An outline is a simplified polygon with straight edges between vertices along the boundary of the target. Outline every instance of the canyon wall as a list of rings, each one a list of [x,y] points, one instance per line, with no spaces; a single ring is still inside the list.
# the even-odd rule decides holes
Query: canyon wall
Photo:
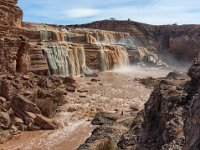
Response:
[[[83,25],[71,26],[62,26],[42,24],[22,23],[22,11],[16,5],[16,1],[8,1],[4,2],[1,2],[2,18],[1,25],[2,31],[2,36],[7,37],[1,43],[2,50],[6,49],[2,52],[1,63],[6,70],[23,73],[32,72],[45,75],[74,76],[82,74],[92,74],[93,70],[98,70],[103,71],[112,69],[121,66],[131,64],[144,63],[145,65],[162,66],[166,66],[166,64],[161,62],[163,61],[170,65],[175,65],[174,61],[185,62],[189,62],[199,53],[199,26],[197,25],[180,26],[174,25],[156,26],[129,21],[116,21],[106,20]],[[12,34],[12,40],[8,37]],[[10,46],[5,46],[6,42]],[[7,11],[10,13],[5,13]]]
[[[18,7],[16,5],[17,1],[15,0],[8,0],[6,1],[1,1],[0,4],[0,17],[1,15],[0,24],[0,69],[1,67],[0,72],[4,72],[5,70],[10,71],[15,71],[16,69],[18,56],[18,52],[19,52],[21,48],[23,52],[24,51],[22,55],[25,57],[27,51],[26,42],[25,38],[21,37],[11,33],[10,31],[12,28],[16,28],[21,27],[22,19],[22,10]],[[25,47],[25,49],[22,48]]]
[[[200,103],[199,94],[200,84],[199,80],[200,76],[200,55],[198,55],[193,64],[189,69],[187,74],[179,72],[173,72],[169,73],[165,79],[161,80],[158,84],[154,89],[145,105],[145,109],[138,113],[133,122],[130,129],[127,133],[122,136],[118,144],[119,149],[147,149],[151,150],[158,149],[164,150],[173,149],[178,150],[180,149],[189,150],[187,149],[196,150],[200,148],[199,138],[200,140],[199,131],[199,121],[198,117],[200,113],[199,110]],[[138,123],[137,117],[141,118]]]
[[[23,16],[22,10],[18,7],[16,6],[17,2],[17,0],[6,0],[4,1],[0,1],[0,16],[1,16],[0,20],[0,24],[4,26],[16,26],[21,27],[22,19],[22,14]]]
[[[58,128],[59,124],[50,118],[55,112],[57,108],[65,103],[66,88],[69,87],[75,89],[77,85],[73,79],[69,78],[63,78],[42,76],[32,73],[36,71],[39,75],[43,71],[48,72],[48,67],[46,59],[41,50],[28,36],[35,36],[33,31],[25,29],[21,26],[22,22],[22,10],[16,6],[17,0],[6,0],[4,1],[0,1],[0,69],[0,144],[4,143],[4,142],[23,131],[44,130],[46,129],[51,130]],[[43,66],[43,69],[37,67],[37,66]]]
[[[167,59],[171,57],[178,60],[179,61],[190,61],[190,62],[197,56],[199,51],[200,51],[200,41],[199,43],[200,37],[200,26],[198,25],[175,25],[177,24],[169,25],[162,25],[158,26],[141,23],[131,21],[103,20],[104,21],[99,21],[87,24],[79,25],[73,25],[69,27],[77,27],[97,29],[120,32],[125,32],[129,33],[131,37],[135,39],[135,44],[139,46],[147,47],[150,51],[154,51],[158,52],[161,56],[164,56],[163,59]]]

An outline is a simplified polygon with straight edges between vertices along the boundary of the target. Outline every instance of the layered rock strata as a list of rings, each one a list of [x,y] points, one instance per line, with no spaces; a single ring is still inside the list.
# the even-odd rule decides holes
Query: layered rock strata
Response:
[[[178,25],[174,24],[170,25],[162,25],[158,26],[152,25],[136,22],[130,20],[126,21],[108,20],[105,20],[101,21],[97,21],[92,23],[80,25],[72,25],[67,27],[73,27],[99,29],[106,30],[110,31],[123,32],[129,33],[132,38],[136,41],[135,44],[137,46],[142,46],[147,48],[151,51],[156,51],[169,63],[170,63],[169,59],[174,61],[171,64],[180,62],[179,63],[187,61],[192,62],[192,61],[198,54],[200,50],[199,48],[200,46],[199,40],[200,38],[199,34],[200,32],[200,26],[198,25]]]

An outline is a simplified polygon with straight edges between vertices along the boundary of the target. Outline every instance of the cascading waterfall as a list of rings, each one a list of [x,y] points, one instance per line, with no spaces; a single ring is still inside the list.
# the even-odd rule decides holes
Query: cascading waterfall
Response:
[[[104,71],[112,69],[116,67],[125,66],[129,65],[130,64],[129,62],[129,58],[126,48],[122,46],[104,45],[103,44],[100,48],[101,62],[101,67],[102,71]]]
[[[118,61],[120,66],[127,65],[129,65],[130,64],[129,59],[129,57],[126,49],[125,48],[120,46],[121,47],[116,46],[115,49],[116,47],[116,53],[118,56]]]
[[[66,43],[43,43],[43,48],[45,56],[46,56],[49,67],[49,68],[51,75],[66,76],[74,77],[75,76],[80,74],[84,71],[86,67],[85,62],[85,58],[84,49],[83,47],[79,45],[75,46],[72,48]]]
[[[40,31],[40,39],[43,51],[46,57],[46,59],[48,63],[49,69],[49,73],[52,75],[73,77],[81,74],[85,72],[89,72],[90,71],[88,67],[86,65],[85,51],[83,46],[82,45],[74,44],[70,44],[71,40],[71,36],[70,32],[66,29],[63,28],[61,29],[56,28],[48,26],[43,25],[37,27],[37,30]]]
[[[67,29],[63,28],[64,29],[59,29],[48,26],[39,26],[38,25],[37,30],[40,31],[40,40],[45,42],[49,41],[53,41],[62,42],[62,41],[71,42],[71,37],[70,33]]]
[[[100,47],[99,50],[100,54],[101,70],[104,71],[109,70],[115,68],[113,67],[129,65],[129,59],[127,49],[123,46],[126,45],[134,45],[134,41],[129,34],[121,33],[104,32],[102,31],[97,30],[93,32],[90,32],[86,31],[86,35],[87,43],[94,44],[98,45]]]
[[[42,48],[46,57],[48,63],[50,75],[54,75],[63,76],[68,76],[72,77],[84,73],[92,74],[90,69],[86,66],[86,60],[85,51],[83,45],[76,44],[72,44],[71,35],[71,31],[74,37],[78,32],[73,33],[74,30],[70,30],[63,28],[57,28],[50,26],[42,25],[37,27],[37,30],[40,31],[40,36]],[[121,33],[116,33],[96,30],[94,31],[85,30],[86,43],[96,45],[99,47],[99,54],[100,59],[99,59],[101,66],[101,71],[104,71],[112,69],[115,67],[129,65],[129,59],[127,49],[123,46],[127,44],[133,42],[129,34]]]
[[[109,69],[107,69],[106,56],[105,55],[105,51],[102,45],[100,45],[100,56],[101,60],[100,58],[101,64],[101,71],[105,71]]]

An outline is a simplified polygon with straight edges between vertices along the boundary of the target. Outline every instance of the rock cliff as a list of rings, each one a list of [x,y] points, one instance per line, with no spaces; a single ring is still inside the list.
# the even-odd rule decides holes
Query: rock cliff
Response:
[[[41,59],[45,60],[46,68],[46,74],[48,70],[47,62],[45,58],[39,49],[35,48],[35,51],[31,51],[33,46],[31,44],[30,40],[27,35],[31,35],[32,32],[21,27],[22,22],[22,13],[21,9],[16,6],[17,0],[7,0],[5,1],[0,1],[0,13],[1,17],[0,22],[0,87],[0,143],[3,143],[14,135],[20,133],[20,131],[32,130],[49,129],[54,129],[58,128],[59,124],[53,120],[48,118],[53,115],[57,108],[66,102],[65,95],[66,95],[65,88],[70,87],[75,89],[77,85],[73,79],[65,77],[61,78],[53,77],[41,76],[31,73],[38,69],[31,70],[32,63],[31,61],[31,57],[33,53],[38,54],[36,60]],[[41,67],[42,62],[38,63]]]
[[[200,42],[199,44],[200,35],[199,37],[200,30],[200,26],[198,25],[175,25],[177,24],[169,25],[162,25],[158,26],[141,23],[130,21],[102,20],[104,21],[99,21],[87,24],[72,26],[75,27],[80,27],[98,29],[120,32],[126,32],[130,34],[130,36],[134,38],[136,42],[136,45],[146,47],[150,50],[154,51],[158,51],[161,56],[166,56],[162,59],[168,59],[171,57],[177,60],[178,61],[190,61],[190,62],[196,57],[199,52]]]
[[[158,86],[156,86],[149,99],[145,104],[144,112],[142,116],[139,112],[138,114],[142,119],[142,123],[138,128],[138,122],[134,121],[130,129],[127,133],[122,136],[118,144],[119,149],[160,149],[164,150],[171,149],[190,149],[195,150],[199,149],[199,120],[198,122],[199,111],[199,55],[195,60],[193,64],[188,71],[188,75],[192,78],[191,79],[185,74],[173,72],[168,75],[165,80],[161,80]]]

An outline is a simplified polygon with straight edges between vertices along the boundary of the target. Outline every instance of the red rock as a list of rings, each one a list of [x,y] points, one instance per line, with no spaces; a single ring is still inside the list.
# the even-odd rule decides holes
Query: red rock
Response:
[[[24,122],[21,118],[15,117],[14,120],[15,125],[18,126],[19,126],[24,124]]]
[[[6,102],[6,98],[0,96],[0,104],[4,104],[2,103]]]
[[[25,97],[21,95],[17,94],[18,95],[14,95],[12,99],[11,106],[13,109],[13,110],[17,112],[18,110],[22,111],[26,111],[31,112],[38,114],[41,114],[41,111],[40,110],[35,103],[32,102]]]
[[[35,120],[34,120],[36,125],[42,128],[43,129],[48,130],[52,130],[57,129],[57,127],[52,121],[52,120],[45,117],[41,115],[37,114]]]
[[[130,107],[131,110],[136,111],[140,111],[144,108],[144,104],[140,102],[135,102],[137,103],[132,104]]]
[[[2,144],[6,142],[7,141],[12,138],[12,134],[8,131],[1,131],[0,134],[0,144]]]
[[[9,128],[11,122],[9,114],[4,112],[0,112],[0,129],[3,129],[1,128],[5,129]]]

